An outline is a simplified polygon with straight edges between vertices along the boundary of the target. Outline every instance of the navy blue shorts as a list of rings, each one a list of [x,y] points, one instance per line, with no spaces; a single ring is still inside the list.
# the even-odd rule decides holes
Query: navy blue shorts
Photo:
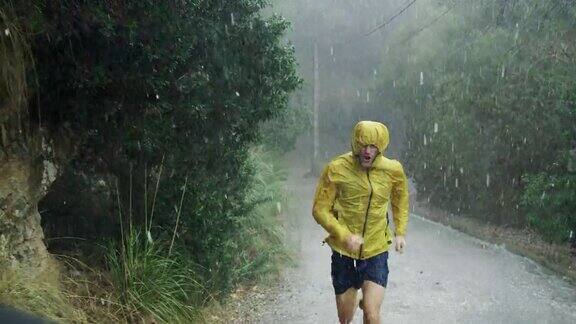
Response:
[[[342,255],[333,250],[332,256],[331,271],[333,287],[336,295],[342,294],[347,290],[352,287],[360,289],[365,280],[371,281],[383,287],[387,287],[388,275],[389,271],[388,264],[388,253],[387,251],[367,259],[363,260],[356,260],[347,256]]]

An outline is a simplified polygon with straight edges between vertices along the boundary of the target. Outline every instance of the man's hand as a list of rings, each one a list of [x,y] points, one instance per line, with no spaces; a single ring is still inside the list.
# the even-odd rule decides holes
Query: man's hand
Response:
[[[406,245],[405,237],[401,235],[397,235],[395,239],[395,250],[400,253],[403,253]]]
[[[363,238],[359,236],[354,234],[350,234],[346,239],[346,247],[348,251],[353,252],[358,252],[361,246],[364,242]]]

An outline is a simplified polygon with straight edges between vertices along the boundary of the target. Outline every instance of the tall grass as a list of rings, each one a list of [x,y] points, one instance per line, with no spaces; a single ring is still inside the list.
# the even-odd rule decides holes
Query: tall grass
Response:
[[[106,262],[108,266],[110,280],[115,290],[117,299],[124,308],[124,315],[128,321],[141,321],[148,317],[158,321],[174,323],[183,323],[190,322],[195,316],[197,306],[202,298],[203,288],[201,284],[195,267],[174,249],[174,238],[177,230],[178,220],[174,228],[172,240],[168,244],[162,240],[153,241],[150,232],[152,217],[148,225],[148,215],[144,215],[147,220],[143,229],[138,226],[134,226],[132,222],[132,196],[130,202],[128,218],[129,228],[125,231],[123,224],[122,212],[119,193],[117,192],[119,209],[121,238],[120,242],[113,240],[109,242],[106,254]],[[158,176],[152,206],[156,204],[156,196],[161,173]],[[182,201],[185,195],[187,183],[182,192]],[[182,202],[177,212],[179,220]]]
[[[28,120],[29,82],[30,77],[36,83],[34,61],[27,36],[20,26],[18,21],[12,11],[11,4],[0,8],[0,53],[0,125],[4,123],[10,123],[12,127],[19,130],[21,135],[28,135]],[[40,111],[38,111],[38,117],[40,120]],[[7,141],[3,137],[1,141]]]
[[[194,319],[196,311],[195,307],[201,303],[203,288],[192,265],[176,252],[168,256],[168,249],[159,242],[151,243],[145,238],[141,231],[134,229],[127,234],[123,242],[111,242],[108,249],[107,262],[109,269],[110,280],[115,288],[118,300],[125,308],[125,316],[129,321],[141,320],[148,316],[160,321],[173,323],[188,322]]]

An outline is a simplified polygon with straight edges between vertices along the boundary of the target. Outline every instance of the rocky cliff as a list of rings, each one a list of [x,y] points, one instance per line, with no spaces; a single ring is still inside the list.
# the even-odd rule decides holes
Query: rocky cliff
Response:
[[[39,145],[28,136],[22,135],[18,130],[17,123],[1,125],[2,133],[2,145],[0,145],[0,269],[13,269],[19,267],[24,267],[39,270],[45,267],[49,257],[45,247],[38,208],[38,202],[47,192],[50,185],[56,178],[58,169],[52,158],[52,148],[47,144],[42,142],[40,134],[35,137],[41,141]]]

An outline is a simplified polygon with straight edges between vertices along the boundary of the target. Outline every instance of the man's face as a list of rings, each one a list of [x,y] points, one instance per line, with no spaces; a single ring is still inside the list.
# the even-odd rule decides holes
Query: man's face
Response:
[[[366,146],[365,146],[360,150],[359,157],[360,162],[363,168],[369,168],[371,167],[374,160],[378,153],[378,150],[376,146],[372,145],[368,145]]]

